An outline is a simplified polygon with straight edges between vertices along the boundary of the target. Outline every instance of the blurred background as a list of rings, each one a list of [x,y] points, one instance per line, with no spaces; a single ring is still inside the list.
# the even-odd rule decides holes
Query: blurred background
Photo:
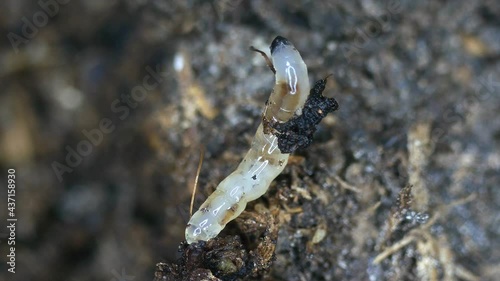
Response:
[[[99,280],[112,281],[153,280],[156,262],[175,262],[189,216],[189,201],[202,146],[206,149],[195,206],[199,206],[216,185],[237,166],[248,147],[275,79],[260,55],[248,50],[251,45],[266,51],[274,36],[281,35],[293,42],[308,65],[311,82],[332,74],[324,95],[337,98],[341,109],[322,121],[312,147],[296,153],[299,164],[290,164],[279,179],[283,206],[294,205],[302,211],[292,212],[283,207],[275,262],[265,280],[494,280],[499,274],[500,248],[500,172],[500,6],[497,1],[370,1],[256,1],[74,0],[43,0],[39,1],[1,1],[0,6],[0,161],[2,187],[0,191],[0,280]],[[16,274],[7,273],[7,169],[16,169]]]

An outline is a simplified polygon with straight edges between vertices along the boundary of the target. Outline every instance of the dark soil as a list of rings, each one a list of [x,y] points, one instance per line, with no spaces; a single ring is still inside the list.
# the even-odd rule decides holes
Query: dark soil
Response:
[[[1,1],[0,31],[4,39],[0,46],[0,164],[3,185],[7,187],[7,169],[16,168],[16,274],[7,272],[8,228],[0,230],[0,280],[97,281],[184,280],[497,280],[500,273],[500,189],[500,6],[497,1],[273,1],[137,1],[50,1],[51,7],[32,1]],[[325,117],[317,127],[311,146],[296,151],[282,174],[275,180],[267,194],[248,205],[246,211],[211,241],[189,245],[183,243],[193,185],[202,148],[205,152],[194,206],[199,206],[223,178],[233,171],[248,149],[275,79],[263,58],[248,47],[266,50],[277,35],[285,36],[297,47],[309,68],[310,82],[329,76],[323,95],[336,100],[340,109]],[[7,188],[0,188],[0,222],[7,225]]]

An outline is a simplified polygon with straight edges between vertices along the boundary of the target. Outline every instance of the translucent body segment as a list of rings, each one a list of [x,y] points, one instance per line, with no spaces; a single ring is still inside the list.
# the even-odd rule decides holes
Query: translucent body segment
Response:
[[[186,240],[189,244],[200,240],[204,241],[216,237],[226,224],[241,214],[248,202],[257,199],[266,192],[270,184],[282,171],[286,165],[290,154],[283,154],[278,147],[278,138],[271,133],[265,134],[262,122],[257,130],[249,150],[235,171],[222,181],[217,187],[215,192],[211,194],[189,221],[185,232]],[[286,122],[296,114],[300,115],[305,101],[309,93],[309,83],[306,66],[298,52],[288,40],[278,36],[271,45],[272,60],[276,71],[276,83],[264,113],[264,118],[280,122]]]
[[[273,64],[276,71],[276,82],[272,93],[269,99],[269,103],[264,116],[270,121],[287,122],[294,114],[301,115],[301,110],[306,100],[309,93],[310,87],[307,68],[300,54],[289,41],[281,37],[280,40],[275,39],[271,47]]]
[[[186,229],[186,242],[191,243],[201,240],[205,241],[214,237],[223,229],[228,222],[239,216],[246,206],[248,202],[256,199],[264,194],[275,177],[279,175],[285,167],[288,160],[289,154],[282,154],[277,147],[277,141],[275,136],[271,135],[264,135],[262,123],[258,129],[250,150],[246,155],[236,170],[232,173],[220,183],[215,192],[211,194],[196,213],[191,218]]]

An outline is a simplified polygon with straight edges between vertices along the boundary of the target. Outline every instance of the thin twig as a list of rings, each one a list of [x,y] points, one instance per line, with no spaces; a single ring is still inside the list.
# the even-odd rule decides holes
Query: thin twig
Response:
[[[276,70],[272,62],[269,58],[266,53],[252,46],[250,46],[250,50],[260,53],[264,58],[267,64],[273,73],[276,74]]]
[[[199,161],[196,175],[193,188],[191,199],[190,208],[190,217],[192,216],[192,212],[194,204],[194,200],[200,173],[204,156],[204,147],[202,146],[200,150],[200,157]]]

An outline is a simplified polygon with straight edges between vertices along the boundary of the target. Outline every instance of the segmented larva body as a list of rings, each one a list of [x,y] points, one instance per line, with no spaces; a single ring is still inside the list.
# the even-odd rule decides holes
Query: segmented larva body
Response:
[[[260,124],[252,142],[251,147],[235,171],[222,181],[215,190],[206,200],[192,217],[188,223],[185,233],[186,241],[190,244],[199,240],[206,241],[217,236],[227,223],[241,214],[248,202],[257,199],[267,191],[271,182],[280,174],[287,164],[289,154],[282,153],[278,147],[278,138],[271,129],[265,129],[265,122],[282,123],[286,122],[295,116],[300,116],[310,90],[307,68],[299,53],[291,43],[285,38],[277,36],[270,45],[272,61],[275,70],[276,82],[272,93],[267,103],[263,116],[264,123]]]

